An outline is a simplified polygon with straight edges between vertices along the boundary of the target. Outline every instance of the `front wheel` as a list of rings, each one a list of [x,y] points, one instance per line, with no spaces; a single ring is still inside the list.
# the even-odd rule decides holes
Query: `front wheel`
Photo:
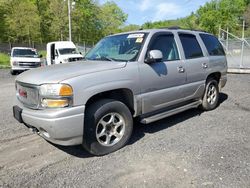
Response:
[[[12,70],[10,71],[11,75],[16,75],[18,73],[14,70]]]
[[[202,106],[201,104],[202,109],[207,111],[215,109],[217,107],[219,100],[219,92],[218,83],[217,81],[213,79],[209,79],[206,84],[205,92],[202,101]]]
[[[104,155],[115,151],[121,148],[127,143],[131,136],[133,128],[133,121],[131,113],[127,106],[122,102],[110,99],[103,99],[89,106],[86,110],[86,114],[84,127],[83,146],[87,151],[94,155]]]

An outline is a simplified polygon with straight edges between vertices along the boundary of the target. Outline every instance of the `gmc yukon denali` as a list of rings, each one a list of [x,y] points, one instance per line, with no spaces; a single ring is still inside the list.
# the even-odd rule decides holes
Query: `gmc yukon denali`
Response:
[[[131,136],[133,127],[133,118],[137,118],[143,124],[147,124],[186,110],[199,107],[205,110],[212,110],[217,108],[220,90],[225,86],[227,79],[227,63],[225,53],[222,46],[216,37],[206,32],[177,29],[151,29],[123,33],[105,37],[86,55],[84,60],[71,63],[54,65],[25,72],[16,78],[16,103],[13,109],[14,116],[19,122],[24,124],[42,137],[50,142],[61,145],[82,145],[87,151],[94,155],[104,155],[117,150],[124,146]]]

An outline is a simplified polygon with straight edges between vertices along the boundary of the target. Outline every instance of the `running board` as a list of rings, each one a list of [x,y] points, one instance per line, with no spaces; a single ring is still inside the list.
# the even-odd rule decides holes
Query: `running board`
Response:
[[[201,101],[196,101],[191,103],[190,103],[186,105],[182,106],[178,108],[173,109],[168,111],[163,112],[152,116],[141,119],[141,121],[139,121],[143,124],[148,124],[159,120],[173,115],[187,110],[189,109],[196,108],[201,104]]]

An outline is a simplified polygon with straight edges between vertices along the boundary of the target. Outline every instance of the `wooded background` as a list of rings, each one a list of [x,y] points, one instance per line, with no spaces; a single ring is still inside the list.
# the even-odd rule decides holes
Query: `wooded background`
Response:
[[[250,36],[250,0],[213,0],[200,7],[196,12],[192,12],[189,16],[173,20],[169,20],[154,22],[147,22],[142,25],[126,25],[127,15],[112,1],[102,4],[95,0],[75,0],[76,4],[72,9],[72,40],[77,43],[82,43],[91,44],[95,43],[101,38],[109,34],[125,31],[136,30],[141,28],[145,29],[150,28],[158,28],[174,26],[178,26],[189,29],[201,29],[212,33],[217,34],[220,26],[224,28],[228,27],[230,31],[240,36],[242,28],[242,20],[246,20],[246,36]],[[0,42],[17,43],[45,43],[51,41],[68,39],[68,19],[67,0],[0,0]]]

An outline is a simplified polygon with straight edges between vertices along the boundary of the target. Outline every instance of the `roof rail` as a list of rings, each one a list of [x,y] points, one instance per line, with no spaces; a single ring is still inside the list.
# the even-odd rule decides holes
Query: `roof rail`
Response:
[[[192,29],[182,28],[179,26],[173,26],[169,27],[162,27],[159,29],[163,29],[176,30],[183,30],[196,31],[200,32],[209,33],[207,31],[199,29]]]
[[[172,30],[183,29],[181,27],[177,26],[173,26],[169,27],[162,27],[159,29],[168,29]]]
[[[183,29],[179,26],[173,26],[166,28],[168,29],[172,30],[170,29],[174,30]]]

